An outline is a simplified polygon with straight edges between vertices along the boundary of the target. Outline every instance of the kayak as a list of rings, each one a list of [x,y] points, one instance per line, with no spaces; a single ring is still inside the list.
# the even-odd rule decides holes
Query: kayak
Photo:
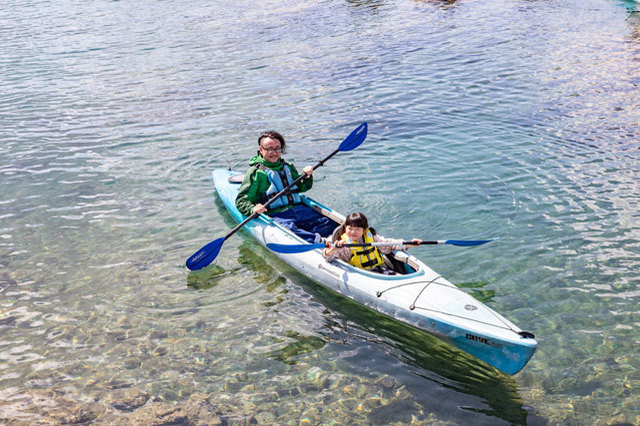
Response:
[[[537,347],[537,342],[533,334],[522,330],[505,318],[438,274],[414,256],[402,250],[398,250],[389,255],[385,255],[387,265],[396,271],[396,275],[384,275],[357,268],[339,259],[325,261],[320,248],[298,253],[271,252],[298,271],[320,285],[382,314],[436,336],[503,372],[512,375],[520,371],[532,357]],[[262,214],[245,224],[244,229],[266,248],[268,244],[285,244],[298,245],[307,243],[266,215]],[[233,218],[239,223],[246,219],[235,206],[235,200],[244,174],[234,170],[218,169],[213,171],[213,181],[218,195]],[[303,203],[336,222],[336,226],[344,220],[343,215],[300,193]]]

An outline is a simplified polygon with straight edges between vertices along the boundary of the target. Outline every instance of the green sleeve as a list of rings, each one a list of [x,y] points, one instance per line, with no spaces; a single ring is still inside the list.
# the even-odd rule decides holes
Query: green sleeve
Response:
[[[265,192],[269,185],[268,180],[264,172],[261,173],[257,167],[251,167],[247,172],[239,189],[235,204],[238,209],[243,215],[248,216],[252,215],[254,207],[261,194]],[[260,173],[261,174],[263,175],[261,179]]]
[[[239,211],[245,216],[249,216],[253,214],[253,208],[260,198],[266,192],[270,185],[267,174],[263,171],[259,170],[256,166],[250,168],[247,172],[239,189],[235,204]],[[297,184],[300,192],[304,192],[310,189],[313,183],[313,176],[309,178],[303,179]],[[297,179],[300,175],[292,164],[288,163],[290,167],[292,178]],[[274,210],[278,211],[279,209]]]
[[[297,184],[299,192],[303,192],[307,191],[312,188],[313,182],[313,176],[308,177],[310,178],[305,178],[303,179]],[[293,180],[295,181],[300,175],[295,167],[292,163],[287,163],[290,167]]]

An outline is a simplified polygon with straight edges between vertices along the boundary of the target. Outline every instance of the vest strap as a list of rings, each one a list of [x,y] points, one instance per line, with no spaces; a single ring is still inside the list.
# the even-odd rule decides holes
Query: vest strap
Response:
[[[271,169],[260,163],[256,164],[256,167],[266,173],[271,185],[267,191],[258,197],[257,202],[264,204],[276,194],[288,186],[293,180],[288,178],[291,176],[290,168],[288,164],[282,160],[284,164],[281,170],[277,171]],[[298,186],[296,185],[288,190],[287,193],[281,196],[267,207],[268,212],[286,206],[291,206],[301,204],[302,200],[300,199]]]

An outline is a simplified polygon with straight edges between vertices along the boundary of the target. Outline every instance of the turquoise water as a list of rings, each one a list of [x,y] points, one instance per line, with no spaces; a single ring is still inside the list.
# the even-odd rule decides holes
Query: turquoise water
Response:
[[[11,1],[0,6],[0,338],[0,419],[28,423],[73,419],[113,424],[177,404],[194,419],[216,417],[225,422],[375,424],[603,424],[640,422],[639,330],[640,202],[640,17],[637,3],[612,0],[572,1],[415,1],[157,2]],[[539,349],[522,372],[507,378],[438,341],[360,308],[306,280],[241,232],[226,242],[214,265],[202,272],[188,274],[183,261],[206,242],[224,235],[235,225],[213,193],[210,171],[222,167],[243,168],[254,151],[259,132],[276,128],[288,138],[288,157],[302,167],[327,156],[362,120],[370,123],[368,141],[354,152],[338,154],[317,172],[311,196],[343,212],[364,211],[381,234],[400,238],[457,239],[501,238],[476,249],[445,246],[415,248],[413,254],[539,339]]]

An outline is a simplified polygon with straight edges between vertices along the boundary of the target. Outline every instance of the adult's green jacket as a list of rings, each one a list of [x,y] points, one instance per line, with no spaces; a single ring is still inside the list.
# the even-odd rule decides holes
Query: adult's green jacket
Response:
[[[251,158],[249,163],[250,167],[245,176],[239,190],[236,200],[236,206],[241,213],[246,216],[252,215],[254,206],[261,201],[261,199],[271,185],[267,173],[259,168],[260,164],[277,172],[281,170],[286,163],[289,166],[292,178],[296,180],[300,175],[292,163],[280,158],[278,162],[274,163],[265,161],[259,153]],[[298,188],[298,192],[304,192],[310,189],[313,184],[313,176],[303,179],[296,184]],[[291,206],[284,206],[269,211],[272,212],[277,212],[285,210]]]

